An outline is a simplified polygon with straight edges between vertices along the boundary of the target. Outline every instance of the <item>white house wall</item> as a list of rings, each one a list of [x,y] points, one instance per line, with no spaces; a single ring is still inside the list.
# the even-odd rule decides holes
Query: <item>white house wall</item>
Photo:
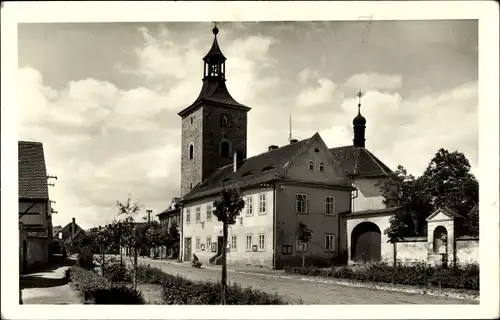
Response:
[[[357,197],[353,199],[352,211],[355,212],[369,210],[375,210],[382,209],[386,208],[386,207],[382,193],[377,185],[381,180],[377,179],[360,178],[354,180],[354,186],[358,189],[357,193]]]
[[[260,188],[244,192],[244,199],[250,195],[253,199],[253,215],[250,216],[246,215],[247,203],[240,216],[236,220],[236,224],[228,228],[228,244],[231,244],[232,236],[237,236],[237,244],[236,249],[229,249],[227,256],[228,264],[237,265],[254,265],[272,267],[273,247],[273,189],[268,189]],[[219,196],[203,199],[203,200],[187,204],[183,209],[183,240],[187,237],[192,237],[192,253],[196,254],[201,261],[205,264],[209,264],[209,259],[216,254],[207,247],[206,238],[211,236],[211,242],[217,242],[217,237],[222,236],[222,225],[212,213],[212,220],[207,222],[206,210],[206,206],[213,203]],[[259,237],[260,233],[265,235],[265,248],[256,252],[250,250],[246,250],[246,235],[252,235],[252,245],[258,245]],[[266,194],[266,211],[263,213],[259,213],[259,194]],[[200,237],[201,244],[205,244],[205,250],[196,249],[196,237]],[[200,222],[196,222],[196,207],[201,206],[201,217]],[[191,223],[186,223],[186,212],[190,208],[191,219]],[[184,240],[181,249],[184,252]]]

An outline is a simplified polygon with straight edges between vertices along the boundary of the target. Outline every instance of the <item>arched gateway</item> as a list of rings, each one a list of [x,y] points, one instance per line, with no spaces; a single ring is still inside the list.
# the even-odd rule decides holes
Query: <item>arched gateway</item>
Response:
[[[378,226],[371,222],[362,222],[356,226],[353,230],[351,234],[351,260],[361,263],[370,262],[376,262],[381,260],[381,232]]]

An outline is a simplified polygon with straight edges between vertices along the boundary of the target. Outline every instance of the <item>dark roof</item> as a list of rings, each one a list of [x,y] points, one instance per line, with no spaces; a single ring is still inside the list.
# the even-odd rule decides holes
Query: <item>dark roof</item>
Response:
[[[364,215],[369,215],[376,214],[374,215],[381,214],[386,214],[391,213],[391,214],[403,208],[404,207],[387,207],[389,208],[375,209],[365,210],[361,211],[347,212],[343,215],[347,217],[348,217]]]
[[[57,231],[63,233],[70,232],[71,230],[71,228],[72,222],[69,223]],[[75,231],[83,230],[76,222],[75,224]],[[57,232],[53,234],[57,234]]]
[[[432,219],[440,212],[444,213],[447,216],[451,218],[457,218],[464,219],[464,217],[453,210],[451,209],[446,207],[442,207],[437,209],[426,218],[427,222],[428,221]]]
[[[362,148],[351,146],[345,146],[341,147],[331,148],[330,150],[334,158],[341,169],[346,175],[363,176],[386,176],[392,173],[392,170],[389,168],[366,148]]]
[[[226,60],[218,44],[217,38],[215,35],[213,43],[211,48],[207,54],[203,59],[205,61],[213,57],[216,58],[224,60]]]
[[[314,138],[309,138],[266,152],[244,160],[242,164],[236,172],[233,171],[233,164],[227,165],[218,169],[199,184],[194,187],[189,193],[184,196],[184,200],[188,200],[212,195],[221,192],[223,183],[228,188],[236,187],[242,189],[258,185],[264,183],[282,178],[288,166],[301,151],[305,149],[309,141]],[[343,179],[339,182],[339,186],[347,186]]]
[[[46,165],[45,162],[43,146],[41,142],[18,141],[18,159],[19,165],[18,169],[19,173],[19,199],[28,199],[49,200],[48,190]]]
[[[166,216],[174,214],[176,214],[180,213],[180,207],[176,206],[176,208],[168,208],[164,210],[158,214],[156,215],[159,216]]]
[[[207,78],[203,80],[203,85],[199,95],[197,99],[189,106],[178,113],[180,117],[194,109],[199,105],[203,103],[210,103],[223,106],[247,110],[248,112],[250,108],[236,101],[230,94],[227,88],[225,83],[225,79],[213,78]]]

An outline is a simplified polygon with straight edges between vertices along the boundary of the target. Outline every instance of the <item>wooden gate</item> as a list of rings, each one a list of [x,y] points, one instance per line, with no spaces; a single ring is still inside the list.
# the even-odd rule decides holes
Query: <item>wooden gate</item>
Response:
[[[376,262],[381,260],[381,234],[380,230],[377,225],[371,222],[362,222],[356,226],[353,230],[351,234],[351,260],[359,263]]]

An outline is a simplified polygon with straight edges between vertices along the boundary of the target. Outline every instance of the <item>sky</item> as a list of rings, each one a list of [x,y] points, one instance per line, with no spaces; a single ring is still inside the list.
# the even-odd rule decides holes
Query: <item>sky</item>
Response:
[[[357,113],[357,90],[363,90],[361,113],[367,118],[366,147],[391,168],[401,164],[415,176],[420,176],[439,148],[462,151],[470,161],[473,173],[478,171],[478,29],[476,20],[418,21],[243,22],[219,22],[219,45],[227,58],[226,67],[227,88],[236,100],[252,108],[248,115],[248,155],[252,156],[266,151],[269,144],[283,145],[287,143],[291,114],[293,138],[305,139],[318,132],[329,147],[352,145],[352,120]],[[74,216],[79,225],[85,228],[108,223],[117,215],[116,201],[125,202],[129,194],[145,209],[152,209],[155,214],[167,208],[172,198],[180,193],[180,166],[181,120],[177,113],[197,99],[202,84],[203,68],[202,58],[208,51],[213,40],[212,23],[116,23],[18,24],[18,63],[21,85],[19,140],[43,141],[48,174],[59,177],[49,192],[58,212],[53,218],[53,225],[66,225]]]

